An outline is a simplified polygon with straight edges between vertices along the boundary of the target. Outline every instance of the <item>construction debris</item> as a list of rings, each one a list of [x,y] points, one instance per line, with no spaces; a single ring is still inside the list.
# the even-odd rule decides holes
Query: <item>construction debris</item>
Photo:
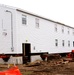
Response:
[[[69,62],[73,61],[72,58],[63,58],[63,61],[69,61]]]
[[[61,63],[66,64],[70,62],[68,61],[65,61]]]
[[[18,65],[18,67],[20,70],[22,74],[23,75],[74,75],[74,62],[70,62],[74,59],[65,57],[63,58],[55,59],[47,61],[48,62],[45,61],[37,60],[34,62],[21,65]],[[4,69],[7,69],[7,65],[0,65],[0,70]],[[5,70],[5,71],[6,71],[7,70]],[[0,73],[0,75],[1,75],[1,74]],[[16,75],[16,74],[15,73],[15,75]]]
[[[61,57],[61,55],[57,54],[53,54],[48,56],[48,60],[56,59],[60,59]]]
[[[45,69],[38,70],[34,70],[34,72],[50,72],[50,69],[48,68],[43,68]]]
[[[37,60],[34,62],[30,63],[27,65],[25,66],[30,67],[37,66],[41,65],[41,60]]]

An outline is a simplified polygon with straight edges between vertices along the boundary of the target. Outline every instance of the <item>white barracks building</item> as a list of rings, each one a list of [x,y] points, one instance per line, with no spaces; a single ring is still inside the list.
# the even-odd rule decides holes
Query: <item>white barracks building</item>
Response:
[[[74,49],[74,28],[58,22],[53,21],[49,19],[47,19],[43,17],[33,14],[17,8],[7,7],[9,6],[0,5],[0,63],[13,63],[13,62],[17,64],[24,64],[26,62],[31,62],[36,60],[41,59],[40,55],[48,53],[47,54],[63,53],[67,53],[72,52],[70,51]]]

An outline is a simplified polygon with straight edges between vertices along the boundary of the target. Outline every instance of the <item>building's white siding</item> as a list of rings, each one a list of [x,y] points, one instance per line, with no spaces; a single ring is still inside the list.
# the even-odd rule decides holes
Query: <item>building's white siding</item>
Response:
[[[74,49],[74,28],[67,26],[63,24],[48,20],[49,19],[42,18],[38,16],[31,14],[25,12],[24,14],[23,12],[13,8],[5,6],[0,6],[0,55],[3,54],[5,54],[5,56],[9,54],[11,55],[8,57],[12,56],[13,58],[10,58],[7,62],[8,63],[13,63],[12,60],[13,59],[13,60],[16,64],[20,64],[25,63],[23,62],[27,60],[23,59],[26,57],[29,59],[27,61],[31,61],[31,62],[37,59],[41,59],[40,55],[31,56],[33,54],[37,54],[38,52],[38,54],[48,52],[49,54],[60,53],[72,52],[70,51]],[[29,54],[30,51],[24,46],[23,45],[27,43],[30,43],[31,45],[31,55],[30,56],[30,53]],[[1,58],[0,57],[0,62],[3,63],[5,63],[5,61]],[[23,22],[23,23],[27,23],[26,24],[22,24],[22,18],[23,16],[24,18],[23,20],[27,20]],[[13,39],[13,49],[14,47],[13,52],[11,48],[12,46],[12,39]],[[12,33],[13,32],[13,37],[12,37]],[[18,57],[16,56],[17,54],[18,56]],[[12,29],[12,28],[13,26],[13,30]],[[12,31],[12,32],[11,33],[11,29]],[[26,46],[29,47],[30,47],[30,46]],[[6,11],[7,9],[7,13]]]
[[[16,26],[17,24],[17,30],[16,28],[17,34],[17,45],[18,53],[22,53],[22,43],[27,43],[31,43],[31,53],[45,52],[52,53],[59,53],[70,52],[73,48],[74,50],[73,43],[74,39],[73,30],[72,28],[69,28],[70,33],[68,35],[68,27],[62,25],[48,21],[41,18],[36,17],[28,14],[17,11],[17,22]],[[24,25],[22,23],[22,15],[26,15],[27,23],[28,24]],[[36,24],[35,19],[38,18],[39,20],[39,28],[36,27]],[[55,43],[55,39],[59,40],[58,41],[58,45],[56,48]],[[65,43],[63,44],[65,45],[63,48],[62,44],[62,41],[63,39]],[[57,24],[57,33],[55,30],[55,25]],[[64,33],[62,33],[62,26],[64,27]],[[68,39],[70,42],[70,47],[68,47]],[[27,42],[26,41],[27,39]]]
[[[9,8],[10,7],[0,6],[0,54],[9,54],[18,53],[16,54],[22,53],[22,43],[30,43],[31,45],[31,53],[33,53],[48,52],[49,54],[52,53],[60,53],[69,52],[73,49],[74,49],[73,45],[74,37],[73,30],[74,32],[73,28],[56,23],[40,18],[26,13],[20,12],[15,9]],[[13,44],[14,50],[12,53],[11,46],[12,46],[11,43],[11,37],[12,39],[11,34],[11,14],[12,13],[13,32]],[[26,17],[27,22],[26,26],[25,24],[22,24],[22,15],[25,15]],[[39,28],[37,27],[36,26],[36,17],[39,21]],[[59,40],[58,41],[58,46],[55,46],[55,39]],[[64,46],[62,46],[62,40],[64,40]],[[70,41],[70,48],[68,45],[68,41]],[[6,10],[10,11],[10,13],[6,12]],[[57,27],[57,31],[55,31],[55,27]],[[64,32],[62,32],[62,29],[64,29]],[[70,31],[68,35],[68,30]]]
[[[16,37],[15,33],[16,35],[16,29],[15,31],[16,27],[16,13],[15,9],[12,9],[8,7],[2,6],[0,6],[0,54],[12,54],[17,52],[16,49]],[[15,50],[12,52],[11,47],[12,47],[11,42],[11,14],[12,12],[12,17],[13,31],[13,45]],[[11,12],[6,12],[6,10],[10,11]]]

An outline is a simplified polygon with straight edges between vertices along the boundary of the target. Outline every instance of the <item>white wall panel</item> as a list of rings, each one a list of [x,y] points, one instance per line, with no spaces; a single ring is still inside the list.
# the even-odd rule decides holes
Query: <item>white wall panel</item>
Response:
[[[38,28],[35,27],[35,18],[37,18],[37,17],[27,14],[19,12],[17,12],[17,17],[18,15],[17,22],[17,26],[18,24],[17,28],[18,38],[17,37],[18,41],[17,41],[19,52],[22,52],[22,43],[26,43],[26,40],[28,40],[27,44],[28,42],[31,43],[32,48],[31,46],[31,52],[33,53],[42,52],[57,53],[70,52],[73,48],[74,50],[73,45],[73,43],[74,37],[72,33],[72,30],[74,29],[70,28],[70,34],[67,33],[68,29],[68,27],[64,26],[64,33],[62,33],[62,25],[58,24],[57,25],[57,29],[58,29],[56,33],[55,28],[55,23],[49,21],[39,18],[37,19],[39,19],[39,23],[40,27]],[[22,19],[22,14],[26,15],[27,17],[27,25],[22,25],[22,21],[21,17]],[[58,47],[55,46],[55,39],[58,39]],[[62,40],[65,40],[65,45],[63,48],[62,44]],[[68,40],[70,40],[71,45],[69,48],[68,45]],[[35,51],[34,49],[35,46]]]

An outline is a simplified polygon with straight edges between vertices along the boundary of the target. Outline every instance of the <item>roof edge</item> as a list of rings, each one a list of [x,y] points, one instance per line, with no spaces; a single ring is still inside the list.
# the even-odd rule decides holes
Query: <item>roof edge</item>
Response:
[[[25,13],[33,16],[41,18],[45,20],[53,22],[64,26],[74,29],[74,27],[69,26],[59,22],[52,20],[46,18],[41,16],[30,13],[20,9],[16,9],[17,11]]]

